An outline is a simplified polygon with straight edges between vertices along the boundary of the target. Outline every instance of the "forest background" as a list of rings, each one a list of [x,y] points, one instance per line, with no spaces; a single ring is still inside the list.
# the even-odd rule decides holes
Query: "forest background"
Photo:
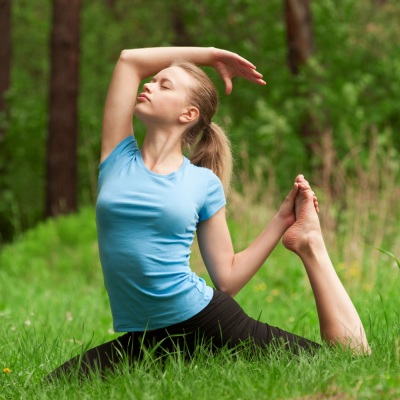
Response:
[[[321,218],[327,237],[343,256],[360,257],[366,244],[399,254],[400,241],[396,222],[400,214],[400,113],[400,60],[398,56],[400,45],[400,6],[396,1],[350,0],[314,2],[230,0],[176,1],[105,0],[81,2],[80,8],[78,117],[76,158],[77,166],[76,180],[65,186],[76,188],[77,204],[76,208],[94,204],[97,192],[97,172],[103,104],[114,65],[122,49],[151,46],[188,45],[221,47],[236,52],[252,61],[264,75],[267,87],[257,87],[243,80],[235,80],[233,95],[224,96],[222,81],[213,71],[209,71],[220,91],[221,103],[217,119],[225,127],[231,138],[236,162],[231,212],[233,217],[257,204],[275,207],[281,200],[297,173],[303,172],[313,185],[321,202]],[[52,213],[46,210],[47,170],[50,148],[51,61],[52,1],[14,0],[11,9],[11,74],[1,118],[0,149],[0,245],[11,241]],[[290,2],[294,8],[311,6],[305,26],[298,26],[288,15]],[[293,37],[302,38],[303,53],[293,59]],[[135,129],[140,142],[144,132],[139,123]]]

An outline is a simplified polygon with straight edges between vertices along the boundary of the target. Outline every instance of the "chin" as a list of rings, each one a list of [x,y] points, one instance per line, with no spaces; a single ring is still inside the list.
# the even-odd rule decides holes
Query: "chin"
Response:
[[[141,108],[139,103],[139,107],[138,105],[135,106],[134,113],[134,117],[138,119],[139,120],[144,123],[150,119],[151,119],[151,116],[147,113],[143,112],[140,108]]]

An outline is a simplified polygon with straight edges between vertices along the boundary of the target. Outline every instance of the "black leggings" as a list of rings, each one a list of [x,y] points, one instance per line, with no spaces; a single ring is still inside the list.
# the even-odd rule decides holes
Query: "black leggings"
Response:
[[[164,328],[143,332],[130,332],[123,335],[114,340],[91,349],[82,355],[77,356],[60,366],[47,377],[51,378],[68,375],[74,372],[87,376],[93,371],[97,370],[101,373],[114,369],[121,360],[126,359],[131,363],[142,358],[144,351],[153,350],[157,356],[166,355],[179,349],[184,351],[186,357],[190,358],[200,343],[210,343],[215,350],[224,347],[233,348],[244,342],[251,342],[253,346],[260,348],[267,349],[274,344],[285,347],[296,353],[300,350],[312,351],[320,347],[317,343],[258,321],[248,316],[233,298],[222,292],[215,289],[212,301],[199,313],[186,321]]]

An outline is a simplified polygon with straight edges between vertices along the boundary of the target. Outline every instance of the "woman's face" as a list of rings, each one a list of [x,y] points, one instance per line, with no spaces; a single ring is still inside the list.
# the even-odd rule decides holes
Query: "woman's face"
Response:
[[[179,117],[185,112],[189,105],[188,100],[188,93],[194,85],[193,78],[184,70],[176,66],[172,66],[162,70],[148,83],[144,84],[142,91],[138,96],[135,107],[135,115],[146,124],[157,124],[170,126],[178,124]]]

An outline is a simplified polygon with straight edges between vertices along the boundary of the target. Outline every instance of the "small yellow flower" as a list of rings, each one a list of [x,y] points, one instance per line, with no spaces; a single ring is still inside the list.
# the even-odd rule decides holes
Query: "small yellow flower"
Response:
[[[256,292],[263,291],[265,291],[267,287],[267,286],[263,281],[262,283],[256,284],[254,288]]]
[[[10,369],[6,367],[6,368],[3,369],[3,372],[6,374],[10,374],[11,370],[12,369]]]
[[[280,294],[280,290],[278,289],[274,289],[271,291],[271,295],[274,296],[274,297],[279,295]]]

